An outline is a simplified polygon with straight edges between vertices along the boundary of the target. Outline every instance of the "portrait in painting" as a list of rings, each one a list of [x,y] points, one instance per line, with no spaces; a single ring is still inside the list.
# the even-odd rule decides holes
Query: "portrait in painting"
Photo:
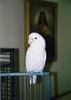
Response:
[[[37,32],[43,36],[45,38],[46,44],[47,59],[46,63],[50,63],[56,60],[57,58],[57,50],[56,46],[57,48],[56,44],[57,40],[56,42],[56,4],[55,3],[47,2],[40,2],[36,1],[38,2],[33,3],[35,2],[31,2],[30,5],[30,33],[33,32]]]

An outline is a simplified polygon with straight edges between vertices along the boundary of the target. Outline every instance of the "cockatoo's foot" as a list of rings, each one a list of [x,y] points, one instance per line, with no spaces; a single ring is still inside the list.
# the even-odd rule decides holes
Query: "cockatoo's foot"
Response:
[[[35,84],[36,84],[36,77],[37,77],[33,71],[29,71],[28,73],[29,73],[30,85]]]
[[[34,76],[30,76],[30,86],[32,84],[36,84],[36,76],[32,75]]]

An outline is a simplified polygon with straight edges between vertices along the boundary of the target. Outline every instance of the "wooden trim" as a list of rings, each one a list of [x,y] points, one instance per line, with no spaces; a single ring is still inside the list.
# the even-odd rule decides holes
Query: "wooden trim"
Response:
[[[29,8],[29,0],[24,0],[24,38],[25,50],[25,52],[28,46],[28,40],[29,28],[29,19],[30,15],[29,10],[30,6]]]

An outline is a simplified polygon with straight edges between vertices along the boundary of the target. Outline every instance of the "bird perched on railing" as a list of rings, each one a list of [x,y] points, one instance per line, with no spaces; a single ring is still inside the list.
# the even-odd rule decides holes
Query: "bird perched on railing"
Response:
[[[29,37],[28,42],[30,46],[28,48],[26,54],[26,68],[27,72],[42,72],[44,68],[46,60],[46,52],[45,48],[46,48],[45,40],[39,33],[33,32],[29,34]],[[33,75],[32,78],[30,76],[30,84],[35,84],[36,82],[36,80],[37,76],[35,75]]]

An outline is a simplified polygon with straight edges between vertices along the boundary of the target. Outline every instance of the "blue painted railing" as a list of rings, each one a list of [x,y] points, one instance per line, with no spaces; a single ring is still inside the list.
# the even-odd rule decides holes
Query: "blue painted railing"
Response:
[[[47,100],[50,100],[51,96],[50,89],[50,72],[41,72],[43,73],[39,72],[21,72],[9,73],[2,73],[1,71],[0,76],[0,77],[4,77],[5,76],[6,77],[11,76],[9,77],[18,76],[24,76],[22,77],[26,76],[26,77],[35,75],[42,76],[42,77],[46,76],[48,80],[47,79],[47,83],[48,83],[46,87],[47,87],[47,93],[48,97]]]

